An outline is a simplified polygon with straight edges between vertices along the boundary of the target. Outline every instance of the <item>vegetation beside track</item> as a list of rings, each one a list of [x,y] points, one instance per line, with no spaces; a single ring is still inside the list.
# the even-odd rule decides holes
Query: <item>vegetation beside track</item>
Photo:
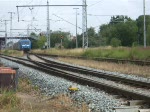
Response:
[[[130,47],[132,48],[124,47],[120,47],[116,48],[110,47],[100,47],[98,48],[90,48],[85,50],[83,49],[50,49],[46,50],[48,49],[43,50],[37,49],[39,50],[32,50],[32,53],[50,54],[54,55],[69,56],[81,56],[91,58],[97,57],[102,58],[110,58],[123,59],[140,60],[150,60],[150,47],[149,47],[145,49],[141,47]]]
[[[120,47],[116,48],[108,46],[109,47],[100,47],[96,48],[82,49],[54,49],[56,48],[42,50],[40,49],[36,49],[31,51],[32,53],[49,54],[53,55],[68,56],[79,56],[90,58],[109,58],[122,59],[139,60],[150,60],[150,47],[147,47],[146,49],[142,47]],[[23,51],[11,50],[1,50],[1,53],[7,55],[15,56],[20,57],[24,55]]]
[[[1,50],[0,54],[1,53],[7,55],[15,56],[20,57],[24,55],[24,52],[23,51],[13,50]]]
[[[138,76],[145,77],[149,78],[150,76],[150,69],[149,69],[150,67],[148,66],[142,66],[126,63],[125,64],[119,63],[114,63],[106,62],[102,62],[91,60],[85,60],[70,58],[58,58],[58,60],[64,62],[72,64],[84,66],[88,67],[102,70],[115,72],[127,74],[130,74]]]
[[[0,96],[0,112],[37,112],[58,112],[76,112],[78,111],[87,112],[88,110],[87,104],[83,103],[81,107],[77,107],[76,102],[72,101],[72,99],[65,95],[58,95],[54,97],[49,96],[49,97],[41,95],[41,94],[38,87],[37,86],[33,86],[31,81],[30,80],[26,78],[23,78],[19,80],[19,84],[17,92],[7,91],[1,91]]]

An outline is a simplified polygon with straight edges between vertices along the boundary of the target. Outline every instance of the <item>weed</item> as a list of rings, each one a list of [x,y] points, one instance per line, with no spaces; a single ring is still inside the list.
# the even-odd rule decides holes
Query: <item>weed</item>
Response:
[[[11,50],[2,50],[1,53],[7,55],[15,56],[19,57],[23,56],[23,51]]]
[[[28,93],[33,91],[36,90],[36,91],[40,89],[36,86],[32,86],[32,85],[31,81],[27,78],[21,78],[20,80],[19,78],[19,82],[18,91],[21,92]]]
[[[6,91],[8,92],[4,91],[0,97],[0,108],[8,107],[12,108],[17,107],[20,102],[20,100],[16,95],[14,92],[8,91],[10,92]]]

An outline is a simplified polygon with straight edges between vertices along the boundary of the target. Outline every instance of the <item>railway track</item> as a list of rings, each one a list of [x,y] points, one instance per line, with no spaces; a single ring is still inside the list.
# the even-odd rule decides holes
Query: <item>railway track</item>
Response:
[[[75,56],[68,56],[54,55],[44,54],[32,53],[30,54],[34,54],[44,56],[54,57],[57,58],[57,57],[70,58],[81,59],[88,60],[103,61],[109,62],[122,63],[129,63],[139,65],[146,66],[150,66],[150,61],[148,60],[149,61],[143,60],[136,60],[122,59],[108,58],[92,57],[94,58],[89,57],[77,56],[79,57]]]
[[[98,73],[98,72],[85,69],[83,69],[76,67],[71,66],[58,63],[47,60],[39,56],[37,57],[47,62],[43,62],[33,61],[32,58],[31,60],[29,55],[28,57],[30,60],[20,58],[12,57],[0,56],[3,58],[19,63],[24,65],[30,67],[37,69],[52,75],[62,77],[69,80],[79,83],[83,85],[88,85],[93,87],[102,89],[112,94],[122,96],[120,97],[124,96],[127,100],[141,100],[145,102],[147,102],[148,106],[150,103],[150,95],[148,94],[144,94],[136,91],[125,89],[121,87],[112,84],[106,83],[104,83],[100,81],[90,78],[80,75],[75,74],[77,73],[84,74],[88,74],[92,75],[95,73],[95,77],[100,78],[101,75],[103,79],[104,77],[105,79],[107,75],[107,79],[111,79],[109,77],[110,75],[103,74],[106,75],[103,77],[103,75],[102,73]],[[128,85],[132,83],[132,86],[136,85],[143,89],[143,86],[146,90],[147,89],[150,87],[150,83],[146,82],[144,83],[139,81],[137,84],[137,81],[133,82],[133,80],[127,81],[127,79],[125,79],[124,83],[130,83],[126,85]],[[123,77],[121,77],[120,79],[122,82],[123,78]],[[112,78],[113,81],[116,78]],[[138,83],[142,83],[143,84],[138,84]],[[75,72],[76,70],[76,73],[73,73]],[[97,74],[99,74],[100,75],[96,75]],[[137,86],[135,86],[136,89]],[[118,78],[117,80],[119,80]],[[93,71],[93,74],[92,73]]]
[[[51,66],[64,70],[71,71],[73,71],[74,72],[88,75],[100,78],[103,78],[115,81],[119,81],[120,83],[122,82],[132,84],[141,86],[145,86],[149,88],[150,88],[150,83],[148,82],[143,81],[139,80],[133,80],[122,76],[114,75],[102,72],[91,70],[83,68],[73,66],[65,64],[60,63],[46,59],[38,55],[36,55],[39,59],[44,60],[46,62],[48,62],[44,65]]]

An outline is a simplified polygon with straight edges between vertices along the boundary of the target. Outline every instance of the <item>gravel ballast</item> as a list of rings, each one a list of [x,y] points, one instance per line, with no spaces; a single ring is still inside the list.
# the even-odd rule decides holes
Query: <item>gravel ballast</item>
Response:
[[[94,88],[86,86],[83,86],[67,80],[62,78],[57,77],[49,75],[40,71],[27,67],[24,66],[7,60],[2,58],[1,61],[4,65],[9,66],[13,66],[11,65],[17,66],[19,67],[19,71],[21,71],[27,77],[31,80],[33,85],[38,86],[42,92],[44,94],[48,96],[54,96],[60,94],[67,94],[69,93],[68,88],[71,85],[77,85],[77,86],[79,89],[79,91],[75,93],[71,94],[70,95],[71,98],[79,102],[78,103],[80,106],[82,102],[86,102],[93,111],[94,112],[113,112],[112,108],[115,107],[119,106],[120,104],[119,100],[115,99],[110,95],[109,95],[103,91],[94,89]]]

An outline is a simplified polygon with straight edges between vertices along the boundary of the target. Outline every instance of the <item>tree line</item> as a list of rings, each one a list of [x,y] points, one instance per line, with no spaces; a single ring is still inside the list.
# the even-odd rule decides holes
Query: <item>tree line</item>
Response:
[[[100,26],[98,31],[97,33],[93,27],[88,28],[88,35],[89,47],[94,47],[105,46],[110,45],[115,47],[120,46],[129,46],[127,47],[134,46],[142,46],[143,44],[144,38],[143,29],[144,16],[140,16],[135,20],[134,20],[129,17],[125,16],[121,16],[117,15],[119,16],[112,16],[109,23],[108,24],[104,24]],[[60,47],[60,42],[62,38],[63,42],[63,47],[68,48],[75,48],[76,46],[76,42],[75,37],[71,37],[71,34],[68,32],[56,31],[52,31],[51,34],[50,39],[51,37],[51,47]],[[45,45],[46,39],[46,35],[42,34],[36,35],[35,33],[31,33],[31,36],[37,37],[39,39],[32,41],[33,48],[44,48],[43,46]],[[146,29],[147,45],[150,45],[150,16],[148,15],[146,15]],[[77,34],[78,42],[78,47],[82,47],[82,34],[78,35]]]

